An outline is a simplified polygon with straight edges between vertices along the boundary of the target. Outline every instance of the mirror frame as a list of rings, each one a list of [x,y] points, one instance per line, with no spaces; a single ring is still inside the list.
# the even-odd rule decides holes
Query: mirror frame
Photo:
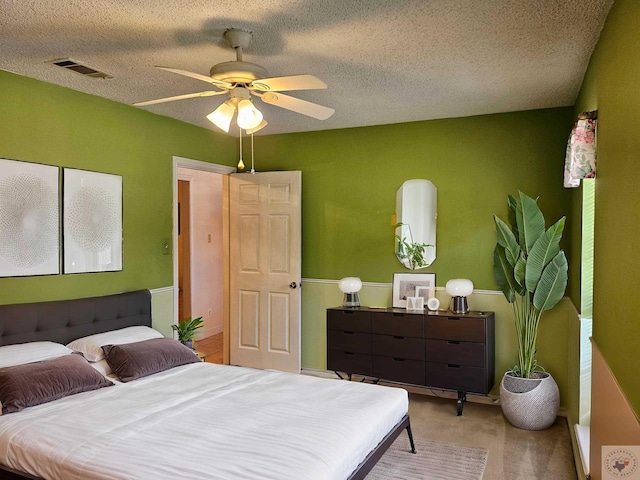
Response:
[[[429,266],[436,260],[437,189],[433,183],[425,179],[412,179],[404,182],[396,193],[396,221],[395,254],[402,265],[411,270],[418,270]]]

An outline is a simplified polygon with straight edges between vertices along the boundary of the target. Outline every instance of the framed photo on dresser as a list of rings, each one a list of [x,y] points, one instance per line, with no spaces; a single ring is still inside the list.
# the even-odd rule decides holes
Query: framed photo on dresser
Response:
[[[392,306],[395,308],[407,308],[407,297],[421,297],[425,298],[425,303],[431,297],[436,285],[436,278],[435,273],[394,273],[393,278],[393,299]]]

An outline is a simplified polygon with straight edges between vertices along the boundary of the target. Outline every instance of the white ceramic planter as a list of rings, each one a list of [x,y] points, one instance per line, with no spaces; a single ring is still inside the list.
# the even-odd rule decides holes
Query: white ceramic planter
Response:
[[[503,412],[508,421],[517,428],[528,430],[542,430],[551,426],[556,418],[559,406],[559,392],[556,382],[549,373],[537,373],[538,378],[529,379],[512,376],[505,372],[500,387],[500,401]]]

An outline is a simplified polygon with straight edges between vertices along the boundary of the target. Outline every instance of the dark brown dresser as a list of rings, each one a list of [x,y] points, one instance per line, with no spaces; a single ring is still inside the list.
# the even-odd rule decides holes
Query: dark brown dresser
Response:
[[[455,314],[449,311],[409,312],[403,309],[381,309],[336,307],[327,310],[327,369],[334,371],[343,379],[342,372],[350,378],[355,374],[373,378],[374,382],[382,380],[457,391],[458,397],[458,415],[462,414],[466,393],[488,394],[494,383],[495,326],[494,313],[474,311],[464,314]]]

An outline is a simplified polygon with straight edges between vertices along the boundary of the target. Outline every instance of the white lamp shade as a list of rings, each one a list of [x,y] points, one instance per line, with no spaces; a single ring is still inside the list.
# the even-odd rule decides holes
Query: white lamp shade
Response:
[[[354,277],[345,277],[339,281],[338,285],[341,291],[345,293],[354,293],[359,291],[362,286],[362,282],[360,278]]]
[[[446,292],[453,297],[457,297],[466,296],[472,294],[474,286],[471,280],[467,279],[450,279],[446,284]]]
[[[210,121],[216,126],[225,132],[229,133],[229,127],[235,113],[235,107],[231,101],[227,101],[222,103],[218,108],[205,117]]]
[[[243,99],[238,104],[238,118],[237,120],[238,126],[246,130],[249,129],[253,129],[259,126],[263,119],[263,114],[253,105],[251,101],[247,99]]]
[[[255,133],[256,132],[267,126],[268,122],[267,121],[263,119],[261,123],[256,127],[251,129],[246,129],[246,133],[249,134]]]

